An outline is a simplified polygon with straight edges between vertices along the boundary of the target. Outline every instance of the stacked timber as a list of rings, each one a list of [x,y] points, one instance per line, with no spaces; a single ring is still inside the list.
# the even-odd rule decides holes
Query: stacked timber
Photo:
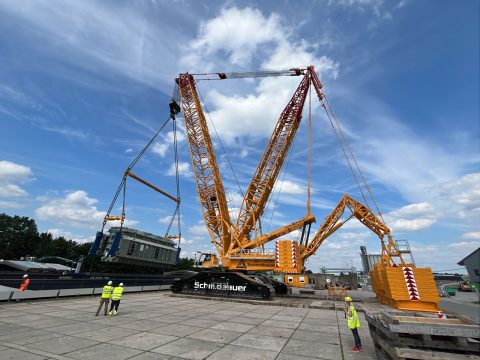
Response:
[[[435,317],[431,314],[411,312],[399,312],[384,311],[376,313],[365,313],[378,360],[404,360],[408,359],[437,360],[453,360],[480,359],[480,329],[479,325],[462,318],[449,317],[448,319]]]

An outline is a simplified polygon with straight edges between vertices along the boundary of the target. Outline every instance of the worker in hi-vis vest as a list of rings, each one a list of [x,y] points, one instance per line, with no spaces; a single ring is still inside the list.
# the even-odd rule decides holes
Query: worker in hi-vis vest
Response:
[[[124,290],[123,283],[120,283],[119,286],[114,288],[112,294],[111,298],[112,300],[110,310],[108,314],[111,315],[116,315],[118,311],[118,309],[122,295]]]
[[[100,311],[101,311],[102,306],[104,306],[104,313],[105,317],[107,314],[108,305],[113,291],[112,281],[109,281],[103,288],[99,306],[95,315],[96,316],[98,316]]]
[[[352,349],[352,352],[359,352],[363,351],[360,338],[358,332],[358,328],[360,328],[360,321],[357,313],[352,303],[352,297],[348,296],[344,298],[346,305],[345,310],[347,318],[347,324],[353,333],[355,345]]]
[[[23,280],[20,286],[19,291],[23,292],[23,291],[27,290],[27,288],[30,282],[30,279],[29,279],[27,274],[26,274],[24,275],[23,276]]]

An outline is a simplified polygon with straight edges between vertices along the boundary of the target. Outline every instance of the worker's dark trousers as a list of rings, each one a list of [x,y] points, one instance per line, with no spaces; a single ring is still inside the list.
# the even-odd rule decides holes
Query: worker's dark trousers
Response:
[[[353,328],[355,329],[351,329],[353,334],[355,343],[355,347],[359,348],[363,347],[361,345],[361,340],[358,333],[358,328]]]
[[[103,305],[104,305],[104,314],[107,315],[107,311],[110,298],[101,298],[100,301],[100,303],[96,313],[96,316],[98,316],[99,312],[100,312]]]
[[[110,310],[111,312],[115,307],[115,311],[118,311],[119,303],[120,305],[120,300],[112,300]]]

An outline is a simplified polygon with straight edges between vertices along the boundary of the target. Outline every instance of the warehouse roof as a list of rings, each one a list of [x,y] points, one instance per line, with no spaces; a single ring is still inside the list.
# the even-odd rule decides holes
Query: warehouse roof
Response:
[[[42,271],[70,271],[71,268],[60,264],[52,263],[41,263],[33,261],[19,260],[4,260],[0,260],[0,264],[6,266],[10,267],[14,269],[26,272],[31,271],[39,272]]]
[[[480,247],[478,248],[474,251],[459,262],[457,264],[461,266],[465,266],[465,260],[466,260],[471,257],[477,255],[475,256],[479,256],[480,254]]]

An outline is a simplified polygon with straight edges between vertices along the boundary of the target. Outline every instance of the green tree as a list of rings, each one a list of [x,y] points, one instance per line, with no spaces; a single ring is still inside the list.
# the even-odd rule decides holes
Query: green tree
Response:
[[[194,260],[195,259],[185,258],[180,258],[179,264],[177,265],[176,269],[179,270],[193,270]]]
[[[38,236],[38,232],[36,224],[34,220],[27,217],[13,216],[14,217],[2,213],[0,216],[0,258],[7,259],[17,259],[23,256],[31,255],[36,251]]]

